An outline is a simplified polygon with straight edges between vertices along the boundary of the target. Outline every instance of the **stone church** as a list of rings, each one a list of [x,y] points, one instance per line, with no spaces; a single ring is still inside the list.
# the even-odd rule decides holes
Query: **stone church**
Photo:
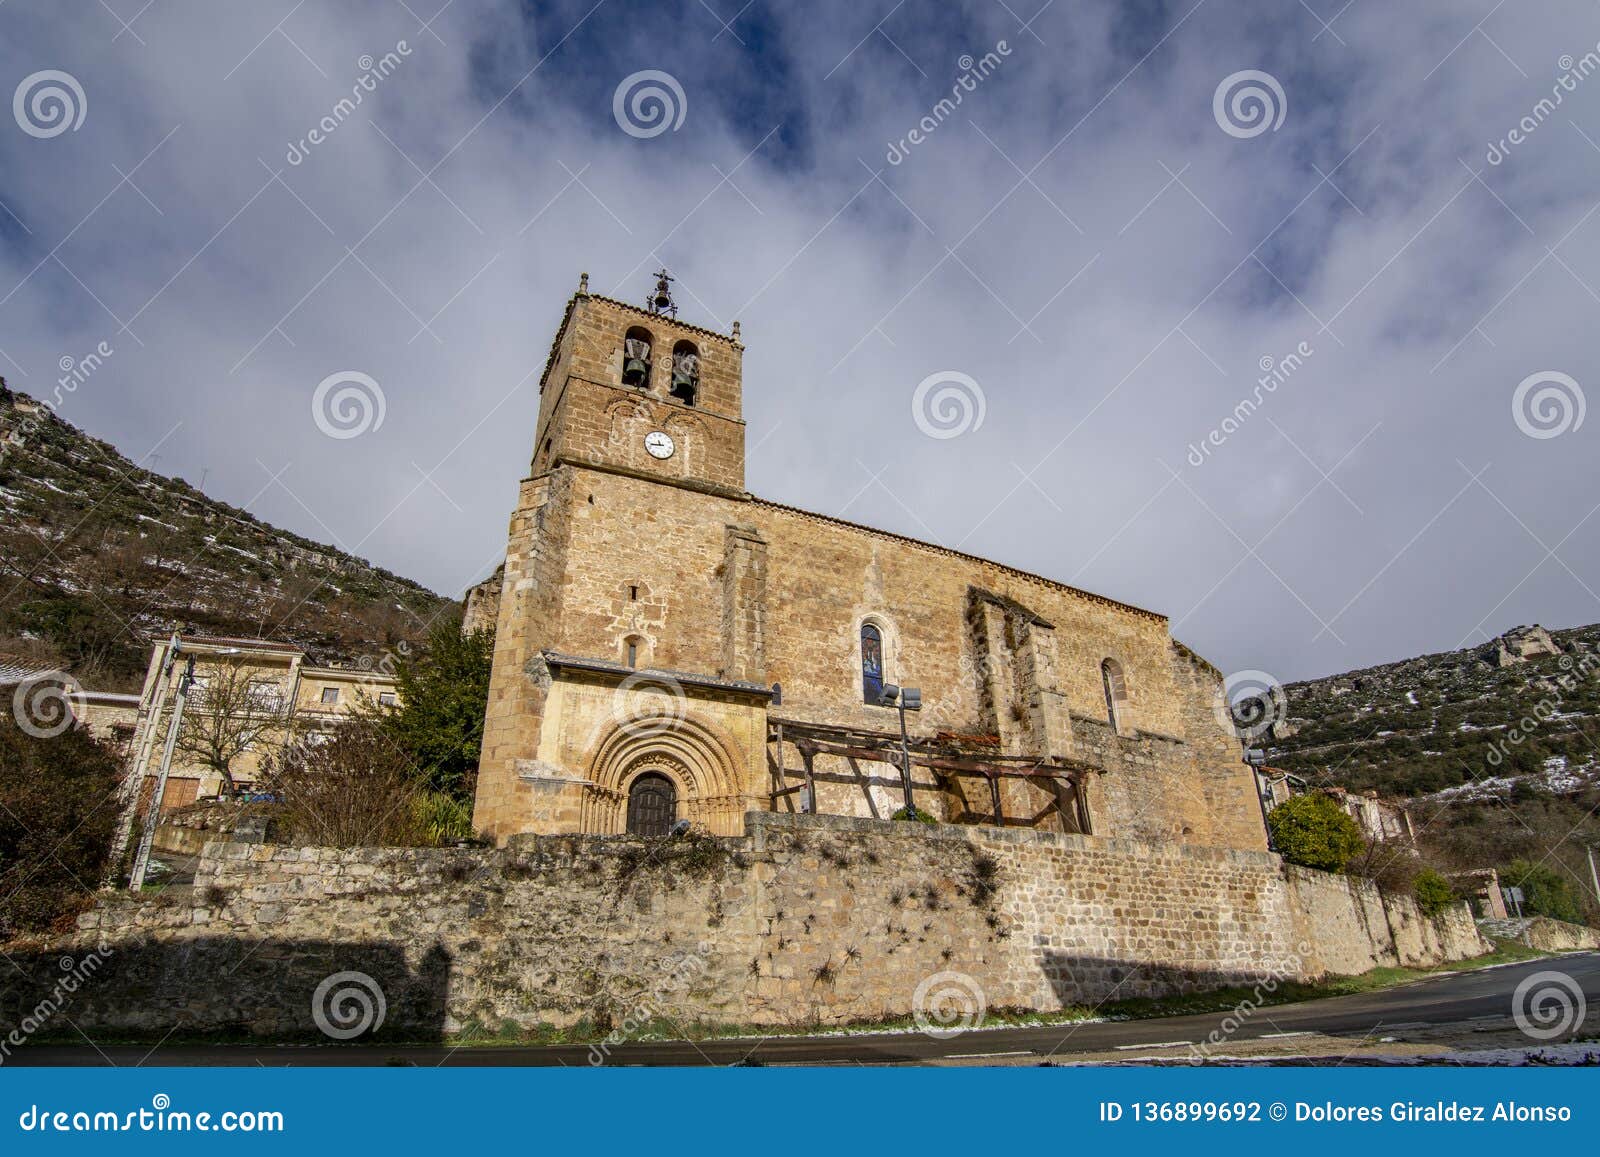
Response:
[[[684,822],[718,835],[743,834],[746,812],[769,810],[1021,827],[1146,841],[1266,851],[1266,836],[1254,779],[1236,735],[1218,716],[1220,673],[1171,637],[1165,616],[979,557],[758,497],[746,490],[741,330],[726,335],[677,320],[665,274],[643,308],[589,293],[586,274],[567,306],[544,370],[533,458],[512,519],[504,566],[469,597],[468,618],[498,630],[473,822],[501,842],[517,832],[666,834]]]

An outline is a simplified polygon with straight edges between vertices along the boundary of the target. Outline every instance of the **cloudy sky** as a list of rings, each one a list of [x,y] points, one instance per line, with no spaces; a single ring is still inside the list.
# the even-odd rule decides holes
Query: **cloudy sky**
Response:
[[[61,394],[60,414],[139,461],[454,595],[494,567],[532,443],[539,369],[581,270],[597,292],[641,301],[657,264],[673,270],[685,320],[744,331],[750,488],[763,496],[961,548],[1165,612],[1180,636],[1227,670],[1259,669],[1288,680],[1481,641],[1520,622],[1567,626],[1600,619],[1599,417],[1580,424],[1584,391],[1600,388],[1600,8],[1582,0],[1301,0],[896,0],[795,5],[735,0],[519,4],[506,0],[11,0],[0,7],[0,76],[15,99],[0,138],[0,373],[36,397],[56,393],[63,360],[111,349],[91,378]],[[329,437],[314,405],[319,382],[366,374],[384,403],[358,437]]]

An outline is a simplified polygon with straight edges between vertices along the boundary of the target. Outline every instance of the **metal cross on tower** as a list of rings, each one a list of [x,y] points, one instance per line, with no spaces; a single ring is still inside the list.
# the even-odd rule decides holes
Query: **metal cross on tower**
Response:
[[[677,307],[672,298],[669,286],[673,279],[663,267],[656,275],[657,282],[654,290],[647,299],[647,306],[651,313],[667,315],[676,318]]]

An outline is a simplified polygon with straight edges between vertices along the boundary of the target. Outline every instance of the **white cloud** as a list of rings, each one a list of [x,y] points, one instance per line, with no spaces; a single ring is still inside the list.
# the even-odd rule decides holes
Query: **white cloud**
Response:
[[[89,100],[83,128],[46,140],[0,131],[0,198],[28,230],[0,216],[0,343],[12,384],[46,395],[57,360],[109,339],[118,352],[62,415],[138,457],[173,430],[155,463],[257,513],[454,593],[492,567],[531,447],[538,375],[563,303],[585,269],[598,291],[639,300],[658,260],[676,273],[684,317],[716,328],[743,321],[752,490],[999,558],[1172,614],[1176,632],[1221,665],[1296,677],[1464,643],[1528,619],[1558,625],[1597,619],[1594,425],[1546,442],[1523,437],[1510,417],[1511,391],[1532,371],[1560,369],[1595,390],[1591,336],[1600,303],[1600,210],[1592,216],[1600,137],[1600,77],[1589,81],[1498,167],[1484,153],[1556,82],[1560,55],[1582,56],[1600,37],[1592,7],[1577,2],[1465,12],[1458,3],[1348,6],[1326,32],[1307,11],[1268,3],[1176,3],[1161,23],[1130,21],[1123,4],[1050,5],[1026,31],[999,4],[907,5],[890,16],[862,6],[748,12],[727,31],[696,5],[669,36],[655,7],[564,5],[523,20],[516,4],[454,2],[425,31],[400,3],[154,5],[126,32],[103,10],[13,1],[0,9],[0,73],[10,85],[45,67],[72,72]],[[1210,100],[1220,78],[1247,67],[1272,72],[1289,98],[1282,129],[1243,141],[1217,129]],[[915,384],[940,369],[971,374],[988,399],[983,428],[953,440],[922,437],[908,412]],[[615,82],[652,67],[679,78],[689,105],[682,130],[636,140],[610,119]],[[382,428],[348,441],[319,434],[309,408],[318,381],[346,369],[372,375],[388,399]],[[902,165],[882,158],[957,79],[960,58],[1005,38],[1011,54]],[[1316,353],[1199,469],[1185,455],[1253,389],[1262,356],[1279,357],[1307,340]],[[412,52],[300,165],[284,156],[362,75],[358,60],[405,39]]]

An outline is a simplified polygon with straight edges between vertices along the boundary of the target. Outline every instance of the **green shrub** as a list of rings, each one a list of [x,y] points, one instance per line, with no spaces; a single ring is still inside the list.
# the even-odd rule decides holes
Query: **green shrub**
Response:
[[[1425,915],[1436,916],[1457,902],[1457,897],[1451,884],[1446,878],[1432,868],[1424,868],[1413,881],[1413,891],[1419,906]]]
[[[1333,799],[1320,793],[1310,793],[1293,797],[1269,812],[1267,823],[1276,849],[1289,863],[1329,871],[1339,871],[1364,850],[1365,844],[1358,825]]]
[[[0,941],[20,932],[60,928],[95,899],[93,891],[107,875],[109,851],[119,814],[117,799],[121,776],[117,759],[77,727],[51,738],[34,738],[13,724],[10,711],[0,712]]]
[[[396,673],[399,704],[381,711],[377,717],[385,733],[421,772],[428,788],[467,802],[472,799],[482,739],[494,645],[493,631],[481,630],[463,634],[455,621],[441,620],[430,633],[425,647],[401,660]]]
[[[1521,903],[1522,913],[1547,916],[1554,919],[1576,923],[1582,923],[1581,903],[1576,891],[1568,879],[1552,868],[1519,858],[1499,871],[1503,885],[1522,889],[1524,898]]]
[[[907,809],[902,807],[893,814],[891,818],[896,821],[912,821],[930,825],[935,825],[939,822],[928,812],[924,809],[914,809],[908,814]]]
[[[473,838],[472,816],[473,806],[470,801],[459,800],[443,792],[425,790],[418,793],[413,803],[413,810],[423,837],[429,844],[442,845]]]

